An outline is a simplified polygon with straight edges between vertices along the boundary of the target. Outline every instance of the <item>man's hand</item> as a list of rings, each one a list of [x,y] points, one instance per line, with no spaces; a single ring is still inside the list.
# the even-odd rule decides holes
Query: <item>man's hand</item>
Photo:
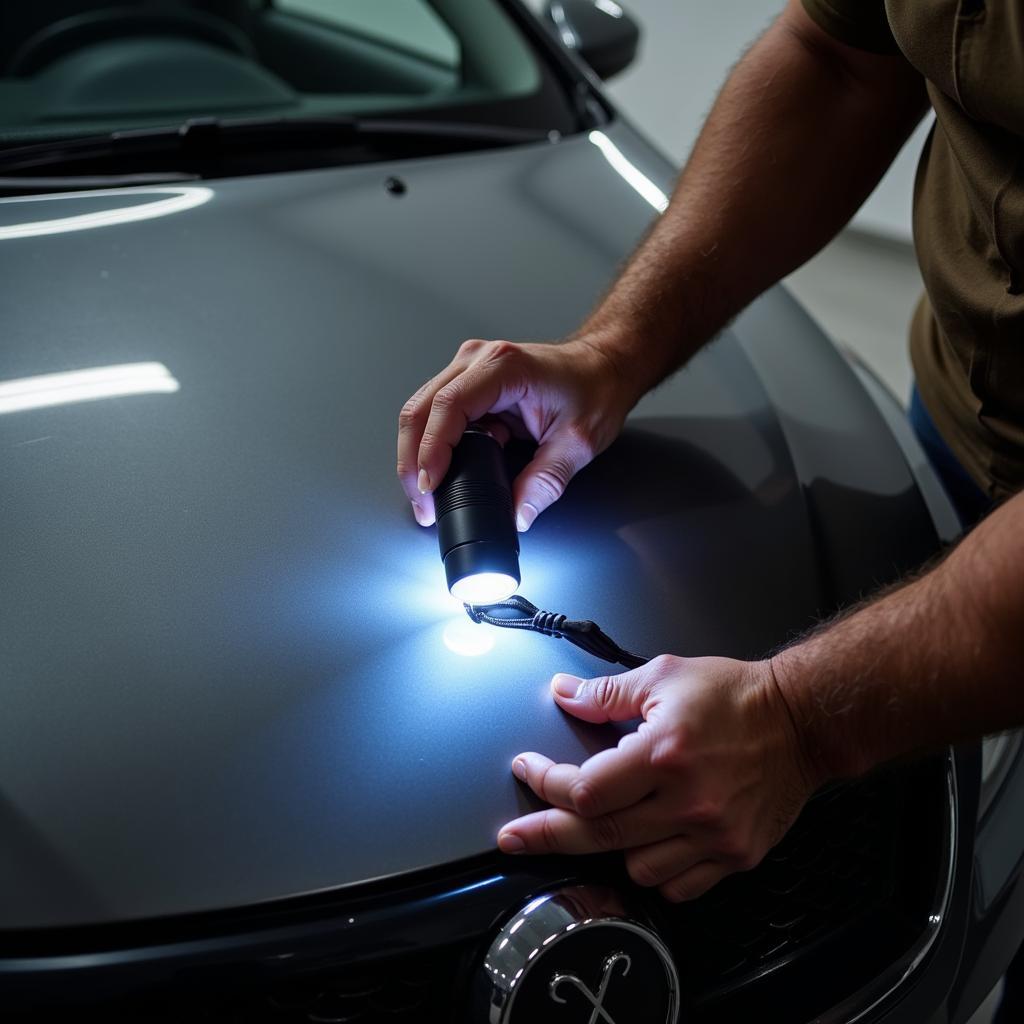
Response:
[[[554,808],[525,816],[503,826],[497,842],[505,853],[585,853],[623,849],[630,877],[641,886],[656,886],[671,902],[696,898],[730,872],[752,869],[781,838],[821,781],[805,757],[792,720],[768,662],[750,663],[721,658],[688,659],[662,655],[641,668],[618,675],[584,681],[560,674],[551,682],[556,701],[564,710],[587,722],[626,721],[642,716],[644,722],[614,748],[596,754],[581,765],[556,764],[539,753],[522,753],[513,762],[513,772]]]
[[[611,358],[594,343],[579,339],[561,344],[515,344],[505,341],[466,340],[448,366],[418,390],[403,407],[399,419],[397,471],[420,524],[426,526],[434,521],[433,491],[448,471],[452,451],[469,423],[483,419],[502,441],[512,434],[537,440],[536,456],[513,483],[513,502],[519,531],[526,531],[538,514],[560,497],[572,476],[613,441],[640,392],[631,391]]]

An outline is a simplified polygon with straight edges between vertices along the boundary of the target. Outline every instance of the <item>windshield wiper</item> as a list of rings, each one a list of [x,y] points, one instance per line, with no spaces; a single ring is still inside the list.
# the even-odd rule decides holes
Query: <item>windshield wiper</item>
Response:
[[[336,116],[326,117],[220,119],[216,118],[191,119],[179,125],[121,130],[103,134],[55,139],[40,143],[20,144],[0,149],[0,174],[20,173],[71,164],[83,164],[125,156],[136,159],[149,156],[195,158],[216,157],[270,150],[327,149],[363,144],[384,148],[397,144],[407,146],[421,139],[425,145],[448,141],[457,147],[498,146],[557,139],[557,135],[546,131],[456,121],[365,119]]]
[[[97,190],[192,182],[200,180],[200,175],[174,171],[128,174],[92,175],[38,175],[5,176],[0,173],[0,196],[15,196],[34,193]]]

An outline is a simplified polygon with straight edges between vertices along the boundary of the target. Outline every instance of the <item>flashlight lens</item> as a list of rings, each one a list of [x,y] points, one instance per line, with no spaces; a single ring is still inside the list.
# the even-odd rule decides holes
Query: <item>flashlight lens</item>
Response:
[[[515,592],[519,582],[512,576],[504,573],[484,572],[461,577],[451,585],[451,592],[454,597],[465,604],[476,605],[491,604],[505,600]]]

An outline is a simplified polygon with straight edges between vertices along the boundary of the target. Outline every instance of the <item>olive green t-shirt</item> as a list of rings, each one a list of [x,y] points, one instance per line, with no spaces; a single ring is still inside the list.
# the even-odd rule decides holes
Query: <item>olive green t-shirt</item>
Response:
[[[979,485],[993,498],[1004,498],[1024,487],[1024,2],[1007,0],[801,0],[811,18],[834,37],[852,46],[880,53],[900,51],[924,77],[937,120],[920,160],[914,192],[914,241],[926,288],[911,325],[911,357],[922,400],[951,449]]]

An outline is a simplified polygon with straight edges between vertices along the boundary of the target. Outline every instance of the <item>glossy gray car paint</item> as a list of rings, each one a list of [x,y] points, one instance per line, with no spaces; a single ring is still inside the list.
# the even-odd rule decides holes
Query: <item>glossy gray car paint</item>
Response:
[[[509,773],[510,757],[526,747],[577,761],[617,735],[569,721],[548,698],[551,673],[601,674],[606,667],[565,644],[530,635],[487,633],[494,650],[471,658],[448,649],[444,631],[464,615],[446,594],[433,530],[417,529],[392,472],[399,405],[467,337],[552,338],[573,328],[654,214],[637,190],[637,173],[667,191],[671,169],[621,123],[602,137],[422,161],[214,182],[209,202],[158,218],[0,241],[1,380],[113,364],[160,361],[181,389],[0,415],[3,557],[0,754],[0,929],[110,922],[258,903],[450,862],[491,849],[498,825],[531,806]],[[523,593],[542,606],[597,620],[627,647],[646,653],[758,655],[897,568],[891,536],[865,565],[861,556],[894,520],[917,525],[906,564],[936,541],[913,481],[883,422],[838,356],[784,294],[774,291],[680,376],[639,405],[622,440],[583,473],[522,541]],[[0,228],[152,201],[129,194],[0,202]],[[409,188],[396,197],[383,184],[397,173]],[[607,138],[623,159],[608,160]]]

